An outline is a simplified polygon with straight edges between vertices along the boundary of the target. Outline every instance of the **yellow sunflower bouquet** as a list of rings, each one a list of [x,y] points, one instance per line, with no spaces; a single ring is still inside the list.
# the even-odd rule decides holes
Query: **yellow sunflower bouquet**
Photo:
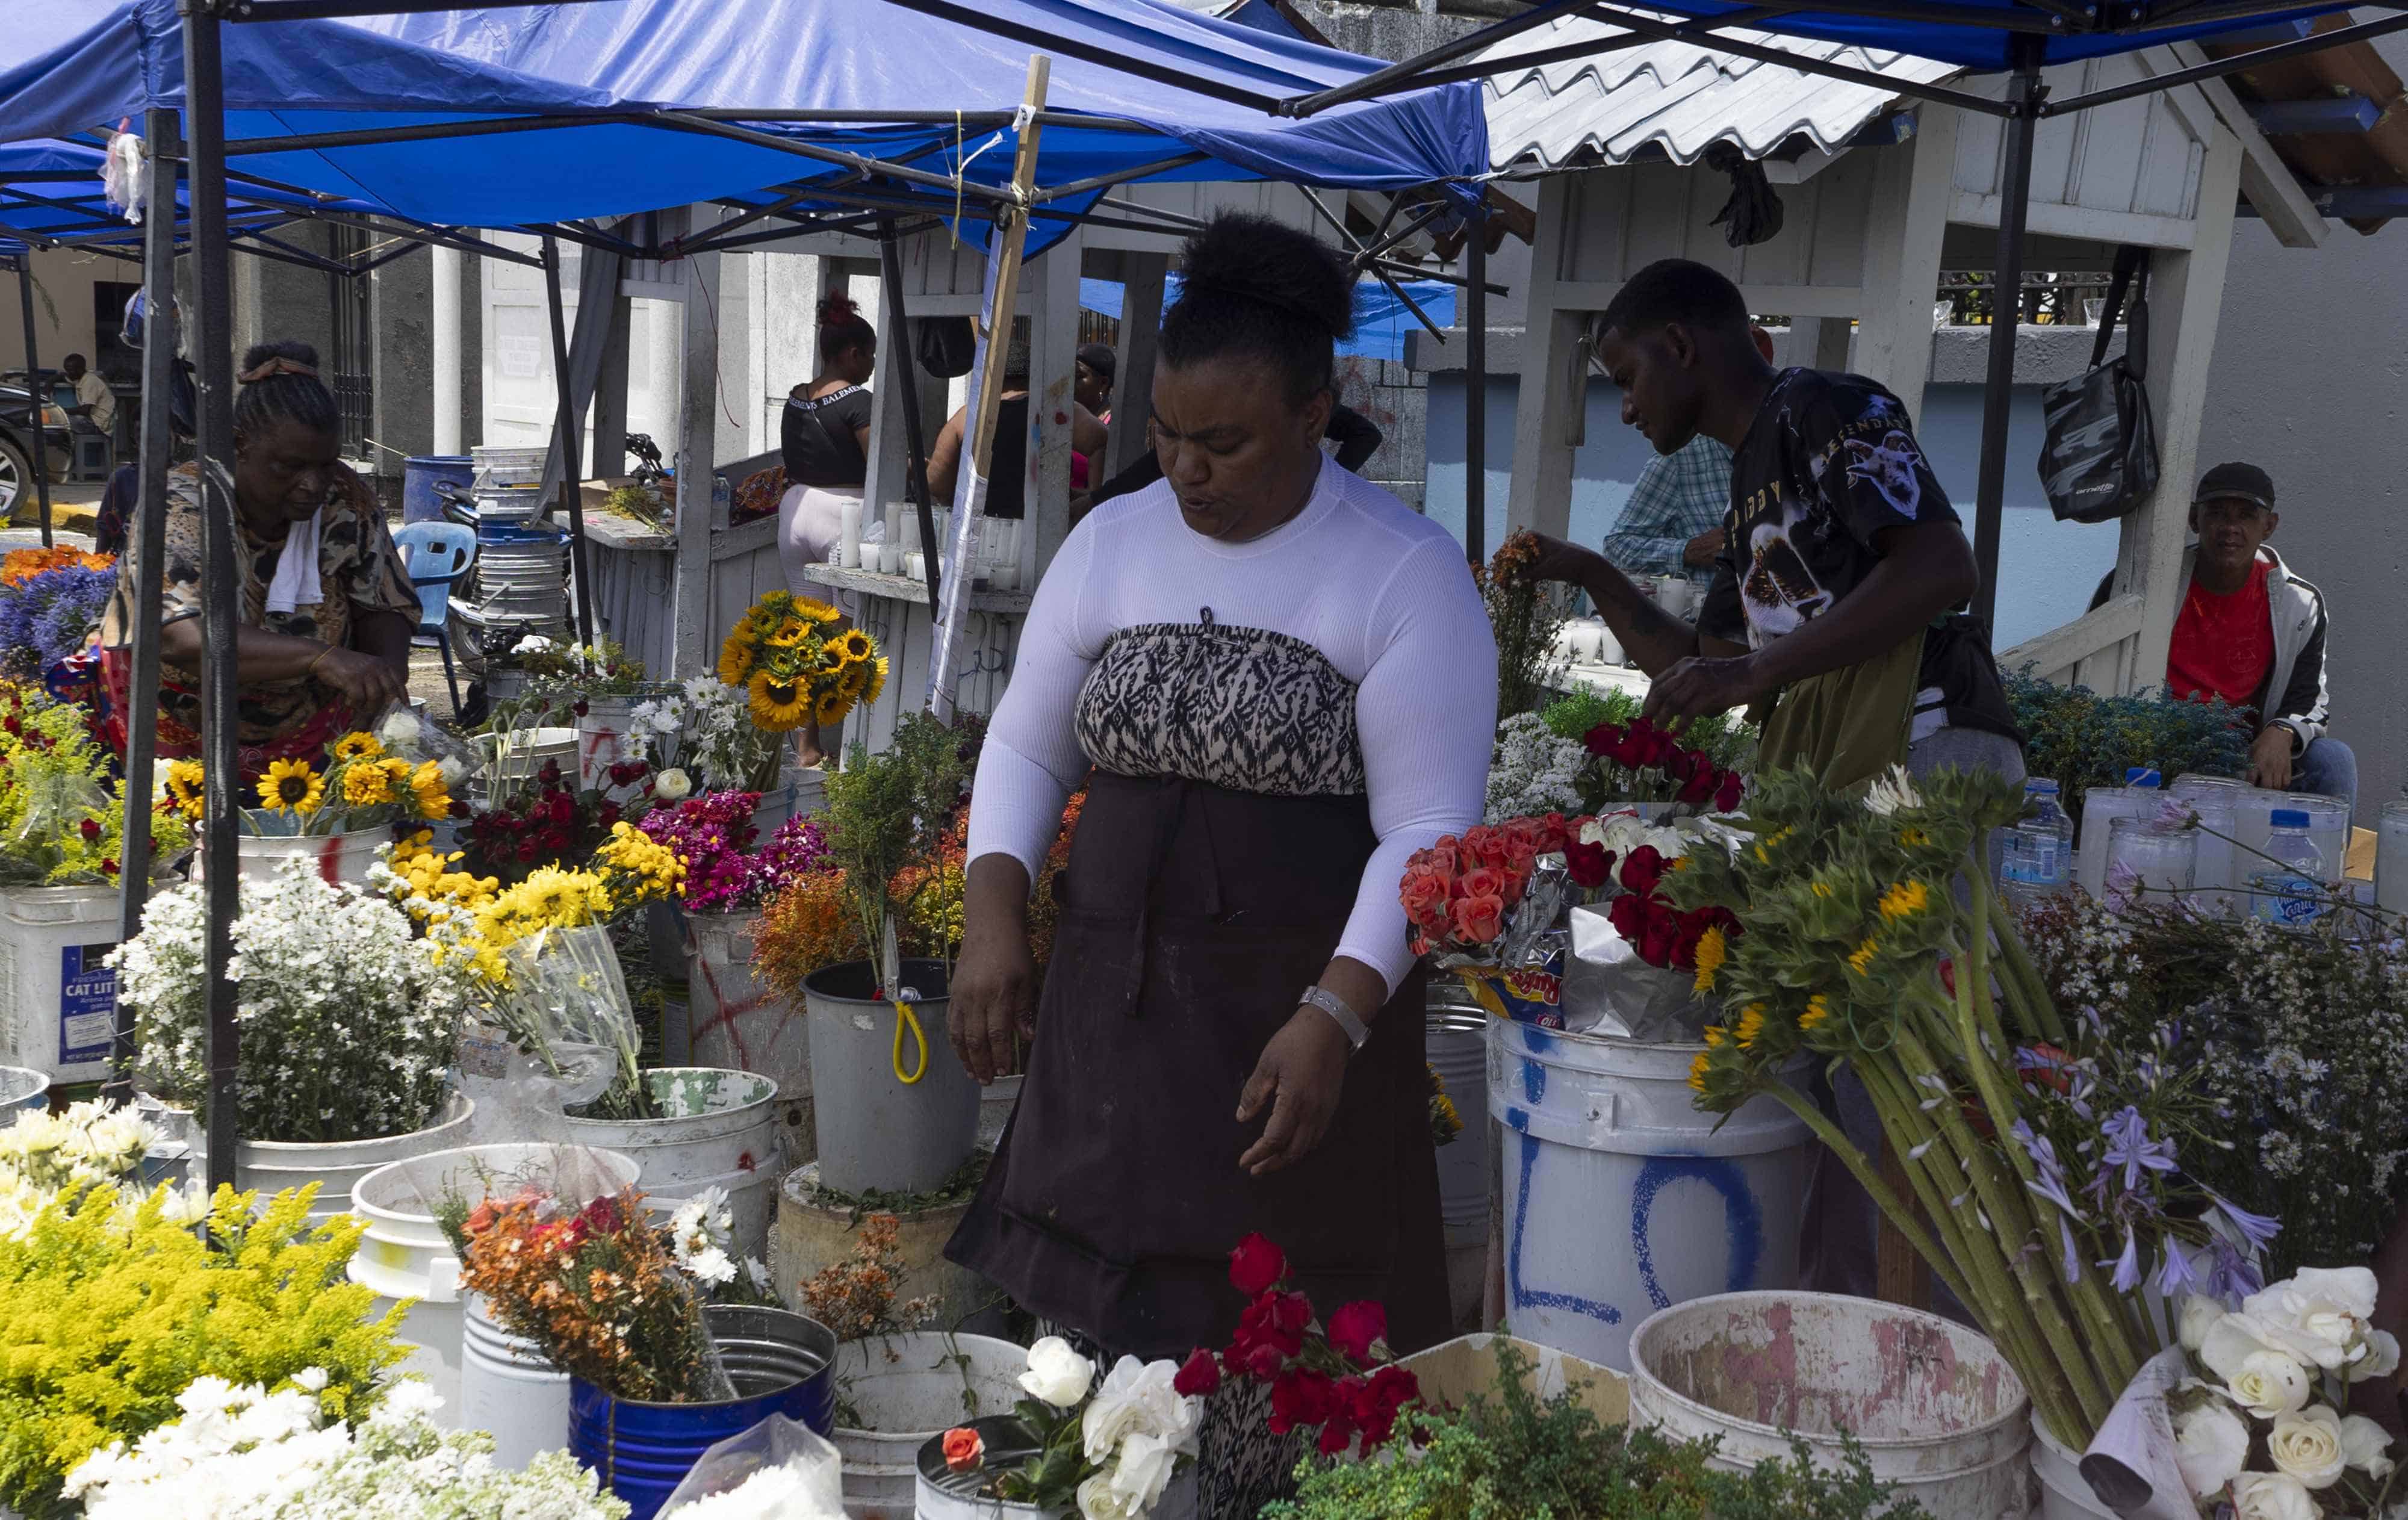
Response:
[[[841,614],[826,603],[780,591],[767,595],[735,624],[724,641],[717,671],[722,683],[746,692],[752,724],[766,732],[787,733],[808,723],[833,725],[858,705],[875,702],[882,691],[890,667],[872,638],[858,628],[838,628]]]
[[[454,785],[466,777],[468,766],[429,739],[421,716],[403,709],[376,729],[347,732],[319,754],[273,758],[256,778],[247,778],[240,826],[245,834],[264,836],[330,836],[408,823],[440,821],[452,815]],[[199,761],[179,760],[167,767],[164,786],[167,803],[193,821],[201,817],[205,770]]]

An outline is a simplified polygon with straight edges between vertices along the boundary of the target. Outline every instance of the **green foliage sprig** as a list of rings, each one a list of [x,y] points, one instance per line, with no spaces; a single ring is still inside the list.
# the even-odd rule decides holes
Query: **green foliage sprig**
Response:
[[[2063,810],[2079,822],[2083,794],[2093,785],[2121,786],[2130,767],[2155,767],[2168,783],[2185,772],[2238,779],[2246,769],[2252,727],[2247,712],[2224,703],[2176,699],[2157,689],[2121,697],[2101,696],[2083,686],[2060,686],[2034,678],[2029,667],[2003,678],[2010,709],[2026,739],[2027,773],[2058,781]]]

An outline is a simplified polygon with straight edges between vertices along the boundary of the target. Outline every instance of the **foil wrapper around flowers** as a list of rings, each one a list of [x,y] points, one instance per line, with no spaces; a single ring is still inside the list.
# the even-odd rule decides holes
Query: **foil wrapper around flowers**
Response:
[[[1716,1005],[1698,1000],[1692,974],[1648,964],[1600,908],[1573,907],[1566,932],[1570,942],[1561,989],[1562,1027],[1570,1031],[1650,1043],[1699,1043],[1703,1027],[1716,1016]]]
[[[1515,908],[1493,963],[1457,959],[1440,964],[1456,974],[1489,1015],[1553,1029],[1565,1026],[1559,1002],[1568,940],[1563,925],[1565,906],[1576,891],[1563,855],[1554,854],[1538,859],[1521,902]]]

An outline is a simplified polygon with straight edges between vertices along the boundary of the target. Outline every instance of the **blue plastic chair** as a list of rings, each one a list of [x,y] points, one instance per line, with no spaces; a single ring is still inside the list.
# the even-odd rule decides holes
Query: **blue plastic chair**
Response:
[[[477,530],[451,522],[426,521],[405,525],[393,533],[394,542],[408,551],[410,579],[421,601],[421,616],[412,638],[413,644],[436,646],[440,652],[457,719],[463,709],[448,633],[449,605],[452,593],[468,573],[477,556]]]

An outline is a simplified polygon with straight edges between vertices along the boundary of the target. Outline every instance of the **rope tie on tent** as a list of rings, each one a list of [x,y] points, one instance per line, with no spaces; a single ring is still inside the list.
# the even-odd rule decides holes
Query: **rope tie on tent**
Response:
[[[1004,141],[1008,136],[1023,135],[1034,125],[1035,108],[1024,102],[1015,111],[1010,127],[996,133],[955,165],[952,178],[955,190],[955,211],[950,229],[954,248],[961,249],[958,227],[965,211],[967,169],[984,152]],[[1032,196],[1012,181],[1004,187],[1019,206],[1025,208],[1032,203]],[[958,153],[963,133],[963,110],[956,107],[956,150]]]

